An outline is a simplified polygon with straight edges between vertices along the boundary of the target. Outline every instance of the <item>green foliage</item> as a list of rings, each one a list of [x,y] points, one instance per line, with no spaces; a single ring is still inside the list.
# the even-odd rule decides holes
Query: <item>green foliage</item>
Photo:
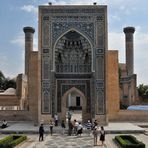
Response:
[[[128,135],[118,135],[120,136],[115,136],[115,139],[114,140],[119,144],[121,148],[145,148],[145,144],[137,140],[134,136]]]
[[[0,89],[3,90],[4,80],[5,82],[5,77],[1,71],[0,72]]]
[[[128,108],[128,105],[122,104],[120,101],[120,109],[125,110]]]
[[[21,135],[12,135],[8,136],[0,140],[0,148],[2,147],[3,148],[13,148],[14,147],[23,141],[27,139],[27,136]]]
[[[16,88],[16,82],[13,80],[6,79],[4,83],[4,87],[3,85],[4,90],[5,90],[11,87],[12,88]]]
[[[23,136],[25,135],[21,136],[13,136],[13,138],[14,140],[10,143],[13,147],[17,145],[23,141],[27,139],[27,136]]]
[[[5,90],[11,87],[12,88],[16,88],[16,82],[15,81],[5,77],[3,73],[0,71],[0,90]]]
[[[0,140],[0,148],[11,148],[9,143],[13,140],[13,137],[12,136],[8,136]]]
[[[140,97],[141,95],[141,97],[145,95],[148,95],[148,85],[140,84],[138,87],[138,91]]]

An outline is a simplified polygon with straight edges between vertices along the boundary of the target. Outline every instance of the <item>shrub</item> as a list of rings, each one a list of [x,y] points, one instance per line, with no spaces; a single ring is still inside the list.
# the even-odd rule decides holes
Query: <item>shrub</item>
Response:
[[[0,148],[10,148],[9,144],[13,139],[13,137],[12,136],[8,136],[0,140]]]
[[[128,135],[118,135],[120,136],[115,136],[115,139],[114,139],[121,147],[122,148],[145,148],[145,144],[137,140],[134,136]]]
[[[12,138],[14,138],[14,140],[10,143],[13,147],[17,145],[23,141],[27,139],[27,136],[20,136],[19,138],[19,135],[18,138],[16,138],[18,136],[16,136]]]
[[[17,145],[23,141],[27,139],[27,137],[26,136],[18,135],[11,135],[9,136],[8,136],[0,140],[0,148],[12,148]]]

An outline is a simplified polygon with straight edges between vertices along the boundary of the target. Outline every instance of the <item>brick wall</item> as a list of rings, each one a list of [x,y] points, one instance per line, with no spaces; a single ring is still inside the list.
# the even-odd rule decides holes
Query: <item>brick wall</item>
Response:
[[[119,110],[119,78],[118,67],[119,69],[118,60],[118,51],[111,51],[111,50],[107,52],[107,104],[108,118],[109,120],[115,118],[116,118],[116,116]]]
[[[4,111],[6,110],[1,110],[0,113],[0,119],[3,120],[4,119],[8,121],[32,121],[32,119],[31,115],[29,111],[14,110],[8,110]]]

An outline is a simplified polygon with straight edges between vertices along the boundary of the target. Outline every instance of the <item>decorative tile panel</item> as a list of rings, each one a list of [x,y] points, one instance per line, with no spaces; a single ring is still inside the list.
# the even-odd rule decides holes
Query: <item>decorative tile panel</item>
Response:
[[[50,81],[48,80],[44,80],[42,83],[42,113],[51,113],[50,104]]]
[[[90,15],[90,14],[94,14],[92,15],[96,14],[97,15],[99,13],[104,13],[104,8],[94,9],[93,7],[92,9],[88,8],[75,8],[67,9],[69,8],[64,9],[59,7],[60,8],[54,9],[55,8],[51,9],[46,8],[48,9],[43,9],[40,11],[44,14],[51,14],[49,15],[62,14],[60,13],[65,14],[71,14],[69,13],[73,14],[77,14],[80,15],[82,13],[86,13]]]
[[[96,82],[96,89],[97,91],[101,89],[104,89],[104,80],[101,80],[97,79]]]
[[[43,47],[49,47],[49,32],[50,34],[49,30],[50,28],[49,24],[50,26],[49,21],[49,16],[45,16],[43,17],[42,26],[42,41]]]
[[[92,22],[53,22],[52,25],[52,35],[53,43],[57,40],[59,36],[60,36],[64,33],[70,30],[70,29],[74,29],[79,31],[81,32],[92,41],[94,40],[94,23]]]
[[[104,54],[104,49],[102,48],[97,48],[96,51],[96,55],[99,55]]]
[[[98,103],[97,108],[97,114],[101,115],[105,114],[105,104],[104,100],[105,102],[104,97],[104,89],[99,89],[97,92],[97,105]]]

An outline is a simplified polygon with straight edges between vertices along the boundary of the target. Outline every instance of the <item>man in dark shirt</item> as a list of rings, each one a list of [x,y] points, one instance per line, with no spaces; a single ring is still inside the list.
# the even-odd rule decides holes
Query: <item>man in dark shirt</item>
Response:
[[[44,132],[44,128],[42,123],[39,128],[39,142],[40,140],[43,141]]]

